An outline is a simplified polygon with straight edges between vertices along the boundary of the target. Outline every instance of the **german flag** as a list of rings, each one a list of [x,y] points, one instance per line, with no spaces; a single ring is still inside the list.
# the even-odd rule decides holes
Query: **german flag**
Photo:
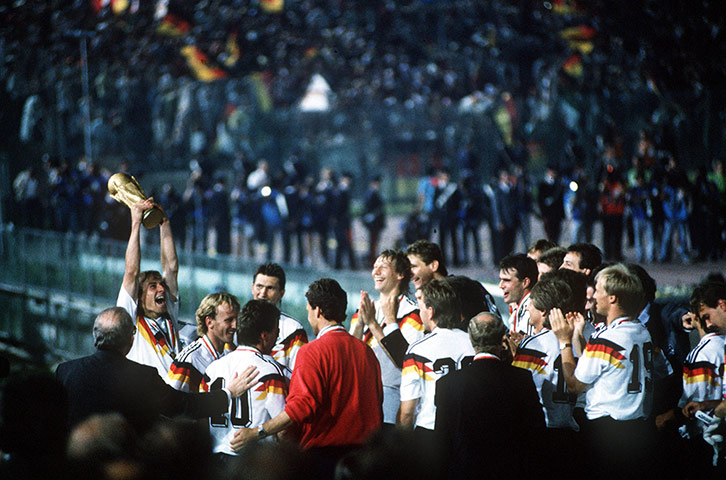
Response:
[[[559,35],[563,40],[567,41],[569,47],[573,50],[586,55],[592,52],[594,45],[592,41],[596,33],[595,29],[586,25],[580,25],[573,27],[567,28],[561,31]]]
[[[571,77],[580,78],[583,76],[584,71],[581,58],[579,54],[574,54],[564,61],[562,69]]]
[[[260,0],[259,3],[262,10],[267,13],[280,13],[284,8],[284,0]]]
[[[191,29],[191,24],[185,20],[171,13],[167,13],[161,20],[157,28],[157,33],[167,36],[177,38],[188,34]]]
[[[412,355],[405,358],[404,361],[402,371],[402,376],[413,372],[415,375],[428,381],[435,380],[430,374],[434,371],[425,365],[430,362],[428,358],[416,355]]]
[[[226,77],[227,73],[223,70],[215,65],[208,59],[207,55],[200,50],[196,46],[190,45],[182,47],[181,52],[187,60],[187,63],[199,81],[210,82]]]
[[[520,368],[529,370],[536,373],[544,375],[546,373],[545,369],[548,364],[544,358],[546,354],[539,351],[528,349],[518,349],[513,360],[512,365]]]
[[[288,383],[286,379],[279,375],[274,374],[262,377],[259,381],[260,383],[256,386],[254,390],[260,393],[256,400],[264,400],[268,394],[275,394],[285,396],[287,396],[288,390]]]
[[[554,12],[560,15],[569,15],[578,14],[582,12],[582,10],[577,3],[573,0],[552,0],[552,7]]]
[[[626,360],[626,359],[620,352],[624,350],[622,347],[608,340],[597,338],[588,343],[583,354],[586,357],[600,359],[612,365],[616,368],[621,369],[625,368],[622,362]]]
[[[688,363],[684,364],[683,369],[683,380],[686,384],[707,383],[712,386],[718,386],[719,377],[716,371],[716,367],[711,363],[703,361],[704,362]]]

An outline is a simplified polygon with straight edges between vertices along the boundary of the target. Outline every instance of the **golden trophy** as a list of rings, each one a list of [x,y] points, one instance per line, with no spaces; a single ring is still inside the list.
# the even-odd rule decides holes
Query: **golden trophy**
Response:
[[[136,179],[132,176],[122,173],[116,173],[109,178],[108,183],[108,190],[111,197],[115,200],[126,205],[127,207],[132,208],[134,204],[147,198],[142,188]],[[150,229],[155,227],[160,224],[164,216],[161,210],[155,207],[153,207],[143,212],[142,219],[142,223],[146,229]]]

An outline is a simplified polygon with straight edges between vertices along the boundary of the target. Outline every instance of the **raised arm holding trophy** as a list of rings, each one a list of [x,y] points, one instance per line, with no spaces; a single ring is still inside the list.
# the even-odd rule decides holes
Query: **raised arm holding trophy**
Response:
[[[111,197],[118,202],[124,204],[128,207],[133,210],[133,206],[138,202],[147,199],[142,187],[134,177],[124,173],[116,173],[109,178],[108,183],[108,190]],[[142,223],[147,229],[153,228],[160,224],[164,216],[163,212],[155,206],[143,212]]]
[[[118,172],[110,178],[108,184],[109,194],[116,200],[128,206],[131,211],[131,232],[125,256],[125,267],[123,280],[116,305],[126,309],[135,321],[137,330],[131,351],[127,354],[127,358],[156,368],[162,378],[165,378],[172,361],[181,348],[179,341],[177,320],[179,307],[177,278],[178,272],[178,260],[171,227],[163,208],[145,195],[144,191],[134,177]],[[149,229],[159,225],[162,272],[152,270],[141,272],[140,228],[142,224]]]

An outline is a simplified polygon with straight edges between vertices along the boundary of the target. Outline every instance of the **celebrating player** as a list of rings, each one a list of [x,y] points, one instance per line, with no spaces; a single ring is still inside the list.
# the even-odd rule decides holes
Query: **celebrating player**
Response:
[[[222,388],[235,377],[236,373],[253,366],[260,372],[258,384],[231,403],[226,413],[209,419],[210,431],[214,440],[214,452],[230,455],[237,455],[230,445],[236,430],[243,428],[257,428],[283,411],[288,390],[288,381],[281,366],[269,356],[278,337],[280,312],[273,304],[260,300],[250,300],[241,310],[237,327],[237,337],[240,344],[235,350],[222,358],[211,363],[205,373],[201,391],[212,391]],[[260,437],[266,437],[264,430],[260,429]]]
[[[234,349],[234,339],[240,307],[239,301],[235,296],[225,292],[219,292],[205,296],[196,312],[197,332],[200,336],[197,340],[185,347],[172,364],[166,378],[167,383],[178,390],[190,392],[198,392],[203,374],[209,365]]]
[[[384,423],[394,425],[400,404],[401,371],[387,350],[379,343],[384,336],[398,329],[409,345],[423,337],[424,329],[417,306],[406,295],[411,274],[410,263],[406,254],[399,250],[384,250],[375,261],[372,271],[374,287],[379,293],[379,298],[376,304],[366,292],[362,290],[359,309],[351,318],[350,334],[362,340],[372,348],[380,364],[384,396],[383,407]]]
[[[537,282],[538,276],[537,264],[534,260],[523,254],[517,254],[508,256],[502,259],[499,265],[499,287],[502,291],[504,301],[510,306],[510,332],[518,338],[522,335],[528,335],[532,334],[532,328],[529,324],[528,311],[529,295],[531,290]]]
[[[555,310],[550,313],[551,326],[559,341],[562,358],[562,368],[568,391],[577,394],[586,392],[585,412],[588,420],[588,450],[593,456],[592,472],[599,478],[609,478],[627,471],[629,478],[647,476],[652,466],[651,462],[654,457],[649,450],[652,444],[651,426],[645,421],[650,412],[652,389],[652,357],[653,345],[647,329],[636,319],[643,302],[643,288],[639,279],[624,266],[619,264],[604,268],[597,276],[594,296],[597,313],[605,317],[606,327],[595,332],[588,341],[582,356],[576,364],[572,346],[574,320]]]
[[[178,270],[178,261],[171,226],[165,213],[160,226],[161,264],[163,274],[156,271],[145,271],[140,273],[141,252],[140,247],[140,232],[143,212],[155,206],[164,212],[159,205],[152,198],[135,203],[131,209],[131,232],[125,256],[125,272],[116,305],[125,308],[135,320],[137,329],[132,347],[127,356],[130,360],[156,368],[162,378],[165,378],[174,358],[180,349],[177,320],[179,307],[177,278]]]
[[[272,356],[281,364],[291,370],[293,369],[297,353],[300,347],[308,342],[307,335],[301,323],[285,313],[280,313],[279,336],[272,352]],[[276,263],[266,263],[259,266],[253,278],[252,293],[255,299],[268,301],[279,308],[285,292],[286,277],[283,269]]]
[[[435,425],[436,408],[434,401],[436,381],[441,377],[469,362],[474,357],[474,351],[467,333],[455,328],[461,322],[461,311],[460,304],[453,289],[446,280],[441,279],[431,281],[416,291],[416,297],[424,327],[432,332],[410,346],[404,361],[401,384],[401,402],[399,424],[405,428],[413,428],[424,437],[432,433]]]

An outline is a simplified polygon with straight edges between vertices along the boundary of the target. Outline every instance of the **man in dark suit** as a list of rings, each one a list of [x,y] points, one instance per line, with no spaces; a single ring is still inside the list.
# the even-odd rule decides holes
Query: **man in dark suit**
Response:
[[[473,347],[477,353],[472,364],[441,378],[436,385],[436,418],[435,429],[449,479],[476,478],[487,472],[506,472],[516,478],[519,474],[531,477],[532,472],[536,472],[536,451],[545,428],[544,414],[530,372],[512,366],[500,360],[507,329],[499,316],[491,313],[480,313],[469,322],[469,334]]]
[[[236,398],[245,392],[253,382],[257,371],[247,369],[220,391],[208,393],[186,393],[175,390],[162,380],[155,368],[139,364],[125,358],[133,343],[136,330],[133,320],[124,308],[114,307],[105,310],[98,315],[93,326],[94,344],[97,350],[93,355],[60,364],[57,369],[56,376],[66,389],[69,402],[69,424],[71,428],[92,414],[114,412],[121,413],[138,432],[146,431],[161,415],[172,416],[183,414],[197,419],[226,412],[230,398]]]

